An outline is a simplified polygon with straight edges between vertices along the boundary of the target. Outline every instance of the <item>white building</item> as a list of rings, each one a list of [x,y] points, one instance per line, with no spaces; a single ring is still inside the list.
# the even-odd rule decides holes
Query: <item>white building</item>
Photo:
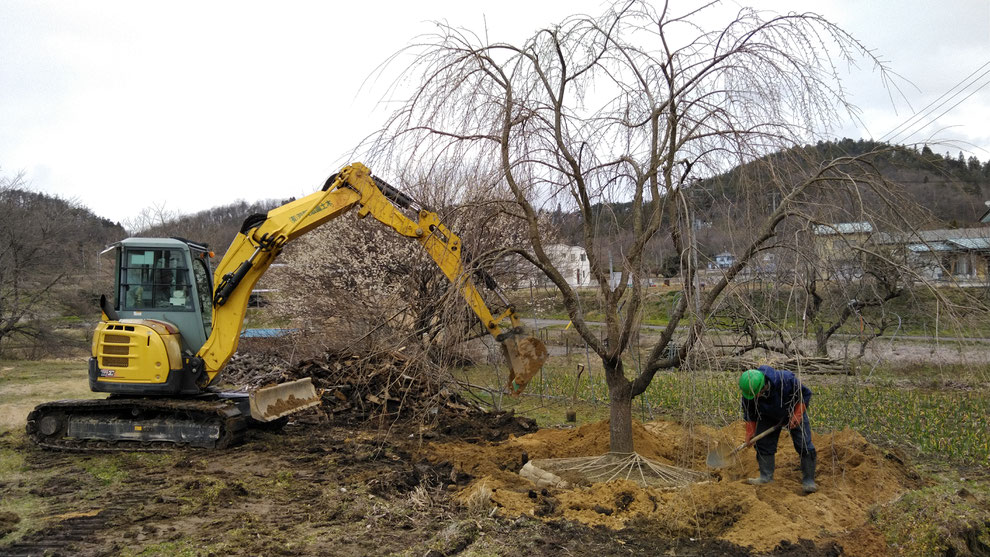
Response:
[[[585,249],[579,246],[571,246],[560,244],[547,246],[546,253],[571,287],[584,287],[592,285],[590,266]]]
[[[736,260],[735,256],[731,253],[727,252],[723,252],[715,256],[715,267],[722,269],[727,269],[733,265]]]

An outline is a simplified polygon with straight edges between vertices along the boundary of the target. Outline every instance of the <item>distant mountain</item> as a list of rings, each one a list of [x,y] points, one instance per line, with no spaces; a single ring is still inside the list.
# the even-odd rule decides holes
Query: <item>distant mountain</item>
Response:
[[[0,192],[0,228],[5,231],[3,241],[8,253],[32,253],[32,242],[39,242],[50,258],[59,260],[60,265],[67,264],[78,269],[87,269],[93,265],[94,255],[106,246],[126,236],[126,231],[120,224],[98,216],[89,209],[74,202],[46,194],[15,187],[2,187]]]
[[[974,156],[967,157],[961,152],[954,156],[950,153],[938,154],[926,145],[920,150],[903,146],[894,146],[875,141],[844,139],[837,142],[820,142],[767,157],[771,159],[794,161],[799,159],[812,166],[841,157],[851,157],[867,155],[867,159],[885,179],[900,189],[903,194],[927,209],[933,220],[933,224],[942,227],[962,227],[977,222],[986,209],[984,202],[990,198],[990,161],[982,163]],[[743,172],[744,168],[739,168],[716,179],[724,183]]]
[[[11,180],[0,177],[0,351],[13,350],[15,354],[28,355],[37,353],[50,354],[59,346],[84,346],[77,336],[69,338],[56,335],[54,331],[60,324],[52,319],[61,316],[85,317],[99,314],[97,302],[101,293],[110,292],[114,275],[98,256],[105,246],[124,237],[127,233],[121,225],[97,216],[88,209],[64,199],[20,188],[19,177]]]
[[[770,166],[778,172],[800,174],[816,168],[823,162],[839,157],[867,155],[874,168],[906,198],[916,203],[928,213],[922,227],[941,228],[967,227],[976,224],[987,209],[985,201],[990,199],[990,161],[980,162],[977,157],[936,153],[926,146],[919,150],[902,146],[893,146],[873,141],[845,139],[835,142],[821,142],[773,154],[739,167],[719,176],[693,184],[686,192],[693,197],[697,211],[695,218],[703,251],[713,256],[724,251],[732,251],[732,241],[727,236],[733,224],[731,215],[749,211],[760,213],[769,211],[780,198],[775,189],[764,187]],[[593,206],[593,216],[599,238],[620,238],[631,228],[631,202]],[[572,244],[584,243],[580,215],[558,209],[551,216],[559,228],[562,242]],[[826,203],[841,205],[842,199],[822,199]],[[836,209],[837,219],[843,212]]]
[[[193,241],[208,244],[219,256],[223,254],[240,229],[245,219],[252,214],[265,214],[270,210],[289,201],[268,199],[249,203],[242,200],[226,205],[210,208],[190,215],[174,216],[165,216],[164,221],[156,224],[145,224],[134,231],[133,236],[166,237],[180,237]]]

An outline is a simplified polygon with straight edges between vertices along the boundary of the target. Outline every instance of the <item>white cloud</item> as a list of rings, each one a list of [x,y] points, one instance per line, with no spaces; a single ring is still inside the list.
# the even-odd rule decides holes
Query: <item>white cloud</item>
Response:
[[[430,20],[444,19],[495,38],[518,42],[537,28],[576,12],[599,13],[600,2],[538,3],[509,0],[485,6],[463,2],[344,4],[181,1],[163,4],[124,1],[81,3],[9,0],[0,5],[0,145],[0,172],[26,171],[36,188],[79,200],[99,214],[119,221],[152,204],[165,202],[170,209],[191,212],[240,198],[253,199],[305,195],[347,160],[347,153],[377,128],[388,109],[375,105],[385,82],[361,90],[361,84],[376,66],[419,34],[431,30]],[[965,0],[942,5],[918,0],[903,2],[856,2],[846,0],[810,4],[870,45],[876,45],[895,68],[921,90],[904,89],[912,108],[919,109],[984,62],[990,47],[990,5],[982,0]],[[850,73],[848,83],[875,138],[910,116],[906,102],[898,102],[896,113],[869,70]],[[990,148],[985,126],[990,102],[990,87],[938,121],[947,135]],[[757,6],[780,10],[794,9],[794,2],[757,2]]]

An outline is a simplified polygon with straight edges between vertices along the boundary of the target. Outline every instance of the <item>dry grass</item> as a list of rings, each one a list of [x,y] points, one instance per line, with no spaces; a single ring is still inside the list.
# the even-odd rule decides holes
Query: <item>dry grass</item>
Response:
[[[495,504],[492,500],[493,491],[486,481],[482,480],[470,488],[465,495],[459,498],[459,502],[472,515],[488,514],[494,508]]]
[[[23,429],[28,414],[37,404],[56,400],[80,398],[102,398],[106,394],[94,393],[89,390],[85,360],[7,361],[0,362],[0,431],[19,429]]]

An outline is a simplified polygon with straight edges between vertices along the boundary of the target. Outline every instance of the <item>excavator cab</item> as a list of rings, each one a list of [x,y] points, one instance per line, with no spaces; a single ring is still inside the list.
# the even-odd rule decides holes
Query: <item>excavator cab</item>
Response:
[[[207,339],[211,331],[213,306],[212,301],[213,283],[207,246],[178,239],[152,238],[130,238],[117,243],[117,272],[115,283],[116,312],[122,319],[148,319],[165,321],[176,325],[182,335],[183,349],[195,353]]]
[[[207,247],[178,239],[154,238],[128,238],[107,249],[116,251],[116,268],[113,305],[105,299],[100,302],[104,318],[94,332],[89,369],[91,391],[131,395],[193,395],[201,393],[204,385],[201,370],[193,356],[209,336],[212,320],[212,281]]]

